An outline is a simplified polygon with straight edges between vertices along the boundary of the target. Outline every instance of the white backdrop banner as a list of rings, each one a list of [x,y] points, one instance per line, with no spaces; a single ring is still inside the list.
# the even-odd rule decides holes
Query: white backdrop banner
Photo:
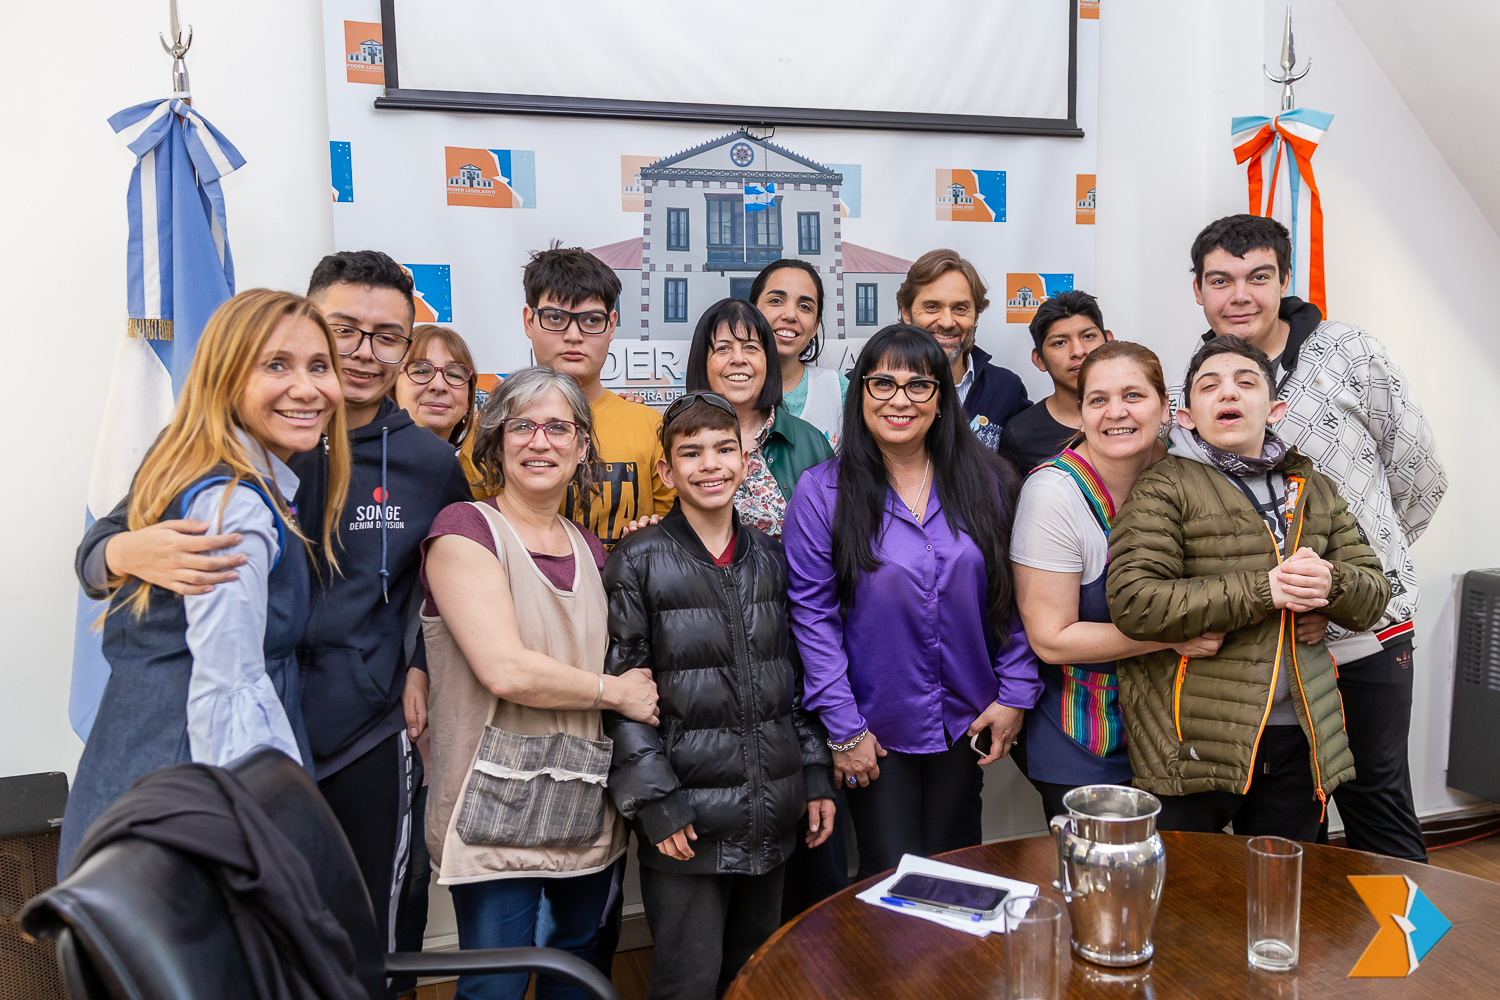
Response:
[[[979,320],[978,343],[1041,394],[1051,390],[1029,361],[1031,342],[1025,326],[1042,300],[1063,290],[1093,287],[1098,35],[1097,4],[1083,3],[1078,34],[1077,138],[794,129],[750,133],[705,125],[375,110],[384,80],[379,0],[324,0],[331,176],[337,249],[381,249],[412,269],[419,293],[418,320],[451,326],[467,339],[482,372],[500,375],[531,362],[523,330],[521,272],[530,252],[557,240],[594,251],[621,277],[620,320],[605,381],[663,402],[681,391],[688,341],[701,312],[720,297],[743,294],[768,260],[798,256],[817,267],[825,286],[823,365],[848,370],[862,341],[897,318],[895,292],[911,262],[931,248],[952,247],[973,261],[989,284],[990,308]],[[907,49],[914,65],[941,65],[950,79],[985,94],[996,65],[957,39],[953,54]],[[655,78],[657,57],[620,44],[591,56],[626,87]],[[494,57],[545,43],[533,34],[498,38]],[[825,56],[837,65],[842,46],[830,42]],[[771,203],[745,214],[746,201]],[[899,51],[889,70],[899,75]],[[575,56],[564,44],[557,58]]]

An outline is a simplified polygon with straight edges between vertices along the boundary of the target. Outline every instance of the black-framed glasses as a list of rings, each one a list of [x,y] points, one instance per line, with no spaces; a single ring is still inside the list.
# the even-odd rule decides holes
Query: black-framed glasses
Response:
[[[866,391],[874,399],[882,401],[893,399],[898,389],[904,392],[908,400],[915,404],[925,403],[934,397],[940,386],[939,381],[931,378],[917,377],[909,379],[903,383],[887,376],[879,375],[865,375],[863,379]]]
[[[371,352],[376,360],[386,364],[396,364],[402,361],[411,343],[411,338],[396,333],[363,331],[355,327],[343,325],[332,325],[332,329],[339,354],[346,358],[356,353],[366,338],[370,340]]]
[[[504,420],[502,427],[505,435],[517,438],[519,444],[528,443],[534,436],[538,428],[542,429],[551,445],[562,447],[574,442],[580,425],[575,422],[558,419],[538,423],[527,418],[515,417]]]
[[[403,367],[404,372],[412,382],[424,385],[430,383],[440,370],[444,379],[449,385],[460,387],[468,384],[474,373],[468,366],[456,362],[439,369],[428,360],[409,360]]]
[[[694,403],[700,400],[710,405],[717,407],[731,415],[738,417],[737,412],[732,404],[722,395],[711,391],[697,391],[687,393],[673,401],[667,408],[664,414],[664,424],[671,421],[678,415],[684,412]]]
[[[605,311],[591,310],[579,312],[574,312],[546,305],[535,310],[539,325],[545,330],[551,332],[565,332],[575,319],[581,332],[588,335],[597,335],[605,333],[609,325],[609,313]]]

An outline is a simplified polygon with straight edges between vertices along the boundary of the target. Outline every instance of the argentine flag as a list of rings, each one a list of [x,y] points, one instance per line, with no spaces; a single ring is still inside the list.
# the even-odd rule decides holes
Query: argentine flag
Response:
[[[774,205],[777,192],[775,183],[771,182],[762,186],[748,183],[744,184],[744,211],[748,213],[762,211]]]

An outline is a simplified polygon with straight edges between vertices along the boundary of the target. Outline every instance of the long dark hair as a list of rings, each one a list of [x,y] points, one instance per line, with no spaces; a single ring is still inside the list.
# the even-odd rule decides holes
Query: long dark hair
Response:
[[[850,390],[845,401],[844,432],[839,451],[838,484],[832,543],[838,595],[845,615],[854,604],[859,573],[875,571],[882,563],[873,551],[890,499],[887,468],[880,447],[863,419],[864,377],[881,365],[938,380],[938,417],[927,432],[925,443],[932,464],[933,480],[955,538],[962,527],[983,554],[988,586],[988,608],[993,640],[1004,646],[1009,642],[1013,590],[1008,551],[1010,527],[1020,480],[1011,466],[980,443],[970,428],[954,384],[947,356],[931,334],[910,324],[894,324],[881,329],[863,348],[850,376]]]
[[[769,411],[782,403],[783,390],[780,366],[773,333],[768,322],[758,308],[743,299],[725,298],[711,305],[700,318],[695,330],[689,351],[685,381],[687,391],[715,391],[708,381],[707,361],[716,331],[721,324],[728,324],[732,336],[741,341],[757,339],[766,358],[766,370],[762,390],[756,404],[758,411]]]
[[[816,291],[818,325],[815,330],[814,336],[798,355],[799,360],[808,364],[816,362],[820,355],[823,344],[823,332],[824,286],[816,267],[808,262],[799,258],[785,258],[769,264],[758,273],[752,284],[749,294],[749,301],[758,308],[771,274],[778,270],[795,269],[802,271],[811,277]]]

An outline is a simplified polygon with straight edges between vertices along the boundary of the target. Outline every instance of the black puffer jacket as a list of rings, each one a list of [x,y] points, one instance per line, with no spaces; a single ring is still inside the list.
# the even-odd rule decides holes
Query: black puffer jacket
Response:
[[[801,668],[787,624],[788,569],[781,543],[736,520],[737,543],[731,565],[718,568],[677,504],[659,524],[634,533],[618,543],[604,571],[611,637],[604,670],[615,675],[636,667],[650,667],[659,689],[659,729],[606,711],[604,725],[615,746],[608,786],[617,807],[633,824],[641,840],[641,863],[654,869],[684,873],[764,874],[790,857],[805,802],[831,796],[831,756],[823,727],[801,708]],[[653,846],[690,823],[695,828],[694,858],[685,862],[669,859]]]

